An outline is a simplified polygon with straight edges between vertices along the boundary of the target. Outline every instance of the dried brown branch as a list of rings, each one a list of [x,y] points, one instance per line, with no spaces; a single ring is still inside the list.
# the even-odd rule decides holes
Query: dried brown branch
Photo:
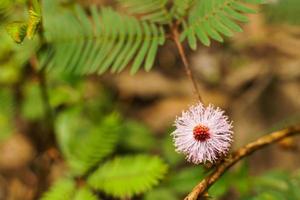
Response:
[[[205,193],[228,169],[236,163],[243,158],[260,149],[264,147],[277,142],[285,138],[296,135],[296,134],[300,134],[300,125],[296,125],[282,130],[276,131],[270,134],[264,136],[260,138],[255,141],[248,144],[243,147],[240,148],[227,157],[222,163],[218,165],[214,171],[201,181],[198,185],[194,187],[192,191],[185,199],[186,200],[196,200],[200,197],[204,195]]]
[[[202,103],[202,100],[198,86],[188,62],[184,49],[180,41],[179,40],[179,35],[178,31],[176,27],[173,27],[172,30],[173,35],[173,39],[176,45],[179,52],[180,57],[183,63],[185,70],[185,71],[187,75],[190,79],[192,83],[196,94],[200,102],[201,101]]]

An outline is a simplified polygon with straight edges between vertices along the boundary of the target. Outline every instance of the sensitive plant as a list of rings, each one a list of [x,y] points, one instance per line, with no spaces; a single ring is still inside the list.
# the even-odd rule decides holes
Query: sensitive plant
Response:
[[[120,72],[130,65],[131,73],[136,73],[142,66],[147,71],[151,70],[155,62],[155,58],[158,50],[169,39],[174,41],[178,49],[186,71],[193,84],[201,102],[176,120],[176,129],[173,134],[177,150],[187,155],[188,160],[198,164],[208,162],[214,163],[226,158],[232,141],[232,128],[228,118],[219,110],[211,107],[204,108],[201,96],[184,52],[183,43],[187,42],[191,49],[196,49],[199,43],[209,46],[212,40],[223,42],[225,36],[232,36],[234,32],[242,32],[240,22],[247,22],[249,18],[245,15],[257,12],[248,5],[259,5],[261,0],[241,0],[237,1],[225,0],[176,0],[172,1],[162,0],[149,1],[129,0],[118,0],[116,6],[99,8],[95,6],[87,8],[71,3],[67,7],[54,0],[44,0],[40,2],[33,0],[30,4],[26,21],[12,21],[6,24],[6,30],[15,42],[22,44],[28,42],[35,47],[30,56],[32,60],[31,64],[36,71],[63,72],[79,74],[100,74],[109,70],[113,72]],[[70,174],[55,184],[43,198],[48,199],[71,198],[80,199],[98,199],[92,190],[101,191],[111,196],[125,199],[144,192],[156,185],[166,172],[166,166],[159,158],[147,155],[122,156],[106,161],[102,160],[112,154],[119,140],[121,129],[116,125],[120,124],[116,116],[108,116],[98,121],[94,124],[91,119],[84,119],[77,115],[82,112],[77,110],[75,115],[62,115],[54,119],[60,124],[57,128],[57,141],[70,169]],[[9,7],[10,1],[4,1],[0,5],[2,18],[8,18],[4,14]],[[78,187],[77,179],[84,182],[84,187]],[[198,194],[193,196],[187,199],[194,199]],[[131,176],[129,180],[121,178]],[[67,126],[74,123],[74,127]],[[298,128],[292,131],[298,132]]]

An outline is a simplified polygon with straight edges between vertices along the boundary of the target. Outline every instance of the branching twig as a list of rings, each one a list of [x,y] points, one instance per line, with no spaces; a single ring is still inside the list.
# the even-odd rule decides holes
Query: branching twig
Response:
[[[288,128],[274,132],[268,135],[262,137],[253,142],[250,143],[239,149],[234,152],[224,160],[221,164],[217,166],[215,170],[200,182],[185,199],[186,200],[196,200],[204,194],[227,170],[237,162],[246,156],[247,156],[255,151],[260,149],[266,146],[277,142],[285,138],[298,134],[300,134],[300,125],[296,125],[298,126],[292,126]]]
[[[174,41],[175,42],[177,47],[182,61],[187,75],[190,79],[192,83],[196,94],[200,102],[201,101],[202,103],[202,100],[198,86],[188,62],[187,58],[182,45],[180,41],[179,40],[179,35],[178,31],[176,27],[172,28],[173,37]]]

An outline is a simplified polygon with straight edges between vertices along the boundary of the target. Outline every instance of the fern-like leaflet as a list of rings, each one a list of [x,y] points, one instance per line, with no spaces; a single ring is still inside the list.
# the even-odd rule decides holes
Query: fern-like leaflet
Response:
[[[172,18],[167,8],[167,6],[168,0],[118,0],[118,1],[120,5],[121,9],[125,10],[125,13],[127,13],[137,18],[142,21],[148,21],[152,23],[164,24],[168,24],[171,23]]]
[[[163,45],[165,41],[165,35],[162,26],[147,20],[140,21],[135,17],[119,13],[110,8],[103,8],[99,10],[95,7],[91,7],[92,21],[85,11],[80,6],[76,6],[73,12],[62,8],[52,0],[44,0],[44,22],[45,36],[50,46],[50,50],[41,58],[42,66],[47,65],[48,69],[54,68],[60,71],[66,71],[80,74],[93,73],[103,73],[109,69],[113,72],[120,72],[132,61],[131,73],[134,73],[143,65],[147,71],[152,68],[159,45]]]
[[[223,35],[227,36],[229,37],[233,35],[233,31],[240,32],[242,31],[241,27],[234,21],[247,22],[249,18],[243,14],[246,13],[255,13],[256,11],[246,6],[245,3],[257,4],[263,2],[260,0],[202,0],[196,2],[195,5],[189,14],[188,20],[183,22],[183,32],[181,35],[181,40],[187,38],[189,45],[192,49],[196,49],[197,45],[197,39],[199,39],[204,45],[209,46],[210,44],[210,38],[223,43]]]
[[[142,66],[147,72],[153,67],[155,59],[159,46],[163,45],[167,36],[172,36],[171,30],[175,25],[181,27],[182,31],[181,36],[181,42],[187,38],[189,44],[192,49],[196,49],[197,41],[200,40],[204,45],[209,46],[211,38],[223,43],[223,35],[228,36],[232,36],[234,31],[238,32],[243,31],[236,21],[246,22],[249,19],[244,14],[256,12],[247,6],[247,4],[257,4],[262,2],[262,0],[176,0],[172,1],[162,0],[117,0],[117,5],[116,10],[109,7],[102,7],[99,9],[93,5],[88,12],[78,5],[71,9],[61,6],[57,0],[43,0],[42,4],[43,33],[45,38],[46,44],[39,53],[40,63],[40,67],[54,70],[80,74],[103,73],[109,70],[112,72],[121,72],[126,66],[131,65],[131,73],[136,73]],[[31,15],[31,19],[35,19],[27,32],[28,38],[32,38],[34,33],[38,26],[40,18],[35,15]],[[21,30],[18,25],[15,29],[10,29],[11,36],[16,34],[12,31],[17,31],[18,38],[14,37],[15,41],[22,42],[25,33],[21,34]]]
[[[98,190],[101,190],[108,194],[118,198],[130,198],[135,195],[144,192],[148,190],[158,183],[158,182],[164,175],[166,173],[167,167],[158,157],[154,157],[143,155],[137,155],[139,156],[134,156],[118,157],[111,161],[109,161],[102,166],[101,166],[89,177],[88,182],[91,187]]]
[[[171,13],[174,18],[180,21],[184,19],[188,14],[189,10],[193,7],[196,1],[197,0],[174,0],[173,6],[171,10]]]

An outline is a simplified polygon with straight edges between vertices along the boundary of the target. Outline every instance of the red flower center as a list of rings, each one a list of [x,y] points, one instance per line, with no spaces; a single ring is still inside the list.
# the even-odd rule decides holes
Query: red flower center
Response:
[[[210,138],[209,129],[208,127],[201,125],[197,125],[193,130],[193,135],[195,139],[202,142],[205,141]]]

